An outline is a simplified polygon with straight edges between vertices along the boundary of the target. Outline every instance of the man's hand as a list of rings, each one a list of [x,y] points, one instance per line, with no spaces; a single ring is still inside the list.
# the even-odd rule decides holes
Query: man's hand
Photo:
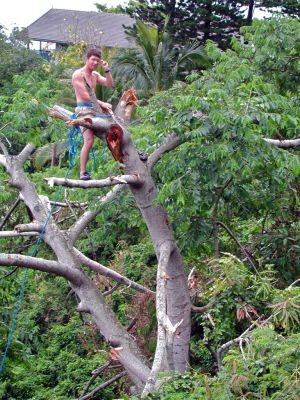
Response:
[[[104,70],[108,70],[109,68],[109,66],[107,62],[108,61],[102,60],[100,62],[102,66],[104,69]]]
[[[98,102],[102,110],[106,113],[110,113],[112,110],[112,105],[109,103],[103,102],[99,100],[98,101]]]

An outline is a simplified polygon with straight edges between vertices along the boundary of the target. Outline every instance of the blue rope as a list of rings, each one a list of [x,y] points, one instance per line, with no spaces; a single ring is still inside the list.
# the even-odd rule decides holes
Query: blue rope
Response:
[[[92,147],[92,152],[91,157],[93,160],[93,166],[92,171],[96,170],[96,162],[97,158],[99,158],[100,159],[104,153],[107,147],[107,144],[105,144],[99,156],[99,157],[96,157],[95,153],[93,148]]]
[[[78,137],[81,132],[81,128],[77,125],[70,128],[68,136],[68,143],[69,161],[72,168],[75,164],[75,160],[77,152],[78,145],[81,144],[82,138],[82,136]],[[71,119],[75,119],[77,118],[76,114],[73,114],[71,118]]]
[[[95,171],[96,169],[96,158],[94,150],[94,149],[92,146],[90,158],[93,160],[93,164],[92,171]]]
[[[12,317],[12,321],[10,326],[9,333],[6,344],[5,349],[2,355],[2,358],[0,366],[0,373],[3,373],[4,366],[11,343],[17,319],[18,314],[20,310],[21,305],[25,290],[27,280],[28,272],[28,268],[24,272],[22,279],[16,307],[13,313]],[[75,164],[75,159],[78,145],[81,138],[80,137],[78,141],[78,135],[81,131],[79,126],[74,127],[70,128],[68,139],[69,151],[69,166],[65,176],[67,178],[71,169]],[[33,249],[30,256],[34,257],[36,254],[39,246],[41,242],[46,229],[46,227],[52,215],[53,211],[56,206],[57,201],[62,191],[63,187],[61,186],[58,191],[55,198],[42,229],[40,233]],[[76,115],[74,113],[71,119],[76,119]]]
[[[12,316],[12,320],[4,352],[3,353],[1,362],[0,367],[0,373],[2,373],[7,356],[8,351],[11,343],[14,330],[16,322],[17,316],[19,312],[21,306],[21,302],[23,297],[26,283],[27,279],[28,270],[25,270],[24,273],[21,284],[20,291],[18,297],[17,305]]]

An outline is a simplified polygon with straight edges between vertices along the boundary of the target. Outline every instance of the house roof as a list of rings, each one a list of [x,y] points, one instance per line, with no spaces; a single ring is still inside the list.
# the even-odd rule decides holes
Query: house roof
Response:
[[[56,43],[72,44],[84,39],[87,44],[108,47],[134,47],[127,38],[123,26],[132,26],[135,20],[125,14],[115,14],[90,11],[90,12],[70,10],[52,8],[33,23],[27,27],[29,39],[36,41],[42,41]]]

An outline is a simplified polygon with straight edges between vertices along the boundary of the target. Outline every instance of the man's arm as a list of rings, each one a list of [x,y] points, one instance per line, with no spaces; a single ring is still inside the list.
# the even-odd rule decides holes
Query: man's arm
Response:
[[[97,76],[97,83],[98,83],[103,86],[110,87],[114,86],[113,85],[113,79],[110,72],[106,72],[104,77],[99,74]]]
[[[107,62],[103,60],[101,60],[101,64],[104,69],[105,77],[104,77],[99,74],[98,73],[97,79],[97,83],[99,83],[101,85],[108,87],[112,87],[113,85],[113,80],[112,76],[110,72],[109,66]]]

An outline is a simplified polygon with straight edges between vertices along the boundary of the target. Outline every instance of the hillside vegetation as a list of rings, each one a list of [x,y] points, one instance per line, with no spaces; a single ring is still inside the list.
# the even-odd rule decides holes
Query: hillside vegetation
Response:
[[[156,200],[166,208],[184,262],[186,275],[194,271],[189,281],[190,296],[196,312],[192,316],[189,370],[185,373],[164,374],[162,386],[147,398],[168,400],[191,399],[249,399],[296,400],[300,398],[300,243],[300,168],[299,147],[284,149],[269,143],[264,139],[291,140],[299,137],[300,116],[299,85],[300,59],[300,24],[298,20],[280,17],[262,21],[255,20],[251,26],[241,28],[242,39],[232,39],[230,48],[224,51],[209,39],[204,47],[208,63],[203,70],[191,70],[185,80],[176,80],[170,88],[140,100],[129,128],[137,149],[148,154],[175,134],[181,141],[180,145],[163,156],[154,168],[153,178],[160,191]],[[0,394],[4,400],[60,400],[80,398],[120,371],[114,363],[88,385],[92,372],[109,361],[109,348],[90,317],[76,311],[78,300],[64,278],[29,270],[23,299],[0,383]],[[47,108],[59,103],[71,110],[74,104],[73,94],[68,79],[74,66],[66,57],[64,62],[45,63],[35,58],[22,66],[12,76],[0,68],[0,139],[12,155],[18,154],[27,143],[33,143],[37,148],[24,167],[39,193],[57,200],[57,188],[48,186],[44,178],[51,176],[64,177],[68,168],[67,128],[62,122],[49,118]],[[130,192],[126,191],[115,201],[105,206],[80,237],[78,247],[83,253],[155,292],[157,259],[145,224]],[[133,323],[130,332],[145,356],[153,361],[157,326],[154,297],[121,285],[105,298],[124,328]],[[0,266],[0,350],[4,351],[24,274],[24,269]],[[119,165],[98,139],[94,147],[94,156],[88,163],[95,179],[120,175]],[[104,400],[138,398],[131,394],[129,378],[124,377],[89,398]],[[30,254],[36,241],[34,237],[0,237],[0,252]],[[7,172],[0,166],[0,223],[18,197],[16,190],[9,186]],[[92,210],[96,209],[100,190],[65,189],[58,201],[88,203]],[[16,225],[29,222],[25,205],[21,202],[1,229],[11,232]],[[62,230],[82,214],[82,209],[59,208],[56,218]],[[103,293],[115,285],[109,279],[91,271],[86,271]],[[41,243],[37,256],[49,258],[47,244]],[[70,172],[70,178],[78,178],[79,158]],[[57,143],[56,161],[51,166],[52,144]],[[106,93],[114,100],[119,94],[119,86],[114,93]]]

